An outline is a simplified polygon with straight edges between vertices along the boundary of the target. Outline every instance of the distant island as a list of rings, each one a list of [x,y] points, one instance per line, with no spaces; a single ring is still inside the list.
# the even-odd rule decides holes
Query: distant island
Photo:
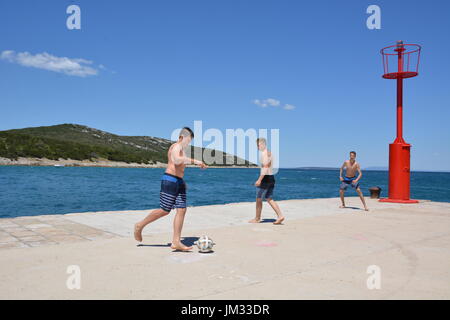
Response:
[[[146,136],[122,136],[77,124],[59,124],[61,125],[34,127],[0,131],[0,165],[86,166],[129,167],[165,167],[167,160],[167,151],[173,141],[161,138]],[[253,163],[221,151],[208,149],[212,156],[222,157],[224,164],[212,164],[219,167],[257,167]],[[199,152],[200,148],[191,146],[193,158],[198,153],[203,154],[204,148]],[[232,160],[233,165],[227,165]]]
[[[289,168],[283,168],[286,169],[309,170],[338,170],[341,168],[329,167],[291,167]],[[389,171],[389,167],[379,166],[373,166],[371,167],[367,167],[362,169],[362,171]],[[411,172],[419,172],[440,173],[450,173],[450,171],[446,170],[413,170],[412,168]]]
[[[338,170],[341,168],[337,167],[297,167],[292,169],[312,170]],[[389,170],[388,167],[377,167],[373,166],[375,167],[367,167],[362,169],[362,170],[377,171],[387,171]]]
[[[337,167],[297,167],[292,169],[311,170],[338,170],[341,168]],[[377,171],[387,171],[389,170],[388,167],[377,167],[373,166],[375,167],[367,167],[362,169],[362,170]]]
[[[292,169],[309,170],[339,170],[339,168],[333,167],[296,167],[294,168],[290,168]]]
[[[385,166],[371,166],[373,167],[369,167],[362,169],[364,170],[379,171],[389,171],[389,168]]]

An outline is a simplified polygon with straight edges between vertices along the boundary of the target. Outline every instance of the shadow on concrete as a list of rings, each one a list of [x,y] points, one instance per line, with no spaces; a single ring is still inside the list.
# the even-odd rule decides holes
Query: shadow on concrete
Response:
[[[181,240],[184,245],[189,246],[193,246],[195,241],[196,241],[200,238],[198,237],[182,237],[182,239]]]
[[[263,219],[259,222],[262,223],[272,223],[276,221],[276,219]]]
[[[168,244],[137,244],[137,247],[170,247],[171,245],[171,243],[166,243]]]
[[[182,237],[181,240],[183,244],[189,247],[189,246],[193,246],[195,241],[196,241],[200,238],[198,237]],[[166,244],[137,244],[137,247],[170,247],[172,243],[168,243]]]

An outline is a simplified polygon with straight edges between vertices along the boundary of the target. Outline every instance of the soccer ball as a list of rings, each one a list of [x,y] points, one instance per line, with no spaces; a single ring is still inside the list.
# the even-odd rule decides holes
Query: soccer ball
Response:
[[[203,235],[198,240],[193,243],[196,244],[199,250],[199,252],[206,253],[211,252],[213,247],[215,244],[212,239],[207,236]]]

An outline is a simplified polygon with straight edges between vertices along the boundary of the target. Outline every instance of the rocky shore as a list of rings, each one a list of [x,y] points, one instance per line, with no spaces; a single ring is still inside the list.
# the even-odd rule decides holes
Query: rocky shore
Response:
[[[16,160],[0,157],[0,165],[32,166],[36,166],[77,167],[112,167],[135,168],[164,168],[168,165],[166,163],[156,162],[155,164],[133,163],[129,163],[117,161],[111,161],[104,159],[100,159],[95,161],[87,160],[83,160],[63,159],[53,160],[45,158],[38,158],[20,157]],[[228,166],[224,166],[227,168],[247,168],[247,166],[241,166],[232,165]],[[222,166],[208,166],[211,168],[225,168]],[[249,168],[254,168],[257,166],[253,166]]]

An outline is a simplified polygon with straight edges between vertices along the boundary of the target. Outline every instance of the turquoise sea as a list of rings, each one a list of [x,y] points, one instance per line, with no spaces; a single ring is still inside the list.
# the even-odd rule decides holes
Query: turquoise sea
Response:
[[[147,168],[54,167],[8,166],[0,166],[0,217],[10,217],[49,214],[59,214],[90,211],[135,210],[155,208],[159,206],[159,196],[160,178],[165,169]],[[254,201],[255,191],[253,184],[258,177],[259,169],[210,169],[186,168],[185,180],[188,188],[188,205],[193,206],[250,201]],[[335,170],[280,169],[276,177],[274,200],[339,197],[339,171]],[[428,172],[411,172],[411,198],[445,202],[450,202],[450,173]],[[382,196],[387,196],[388,171],[363,171],[361,187],[365,195],[369,195],[368,187],[377,186],[382,188]],[[356,196],[356,192],[349,189],[345,195]]]

